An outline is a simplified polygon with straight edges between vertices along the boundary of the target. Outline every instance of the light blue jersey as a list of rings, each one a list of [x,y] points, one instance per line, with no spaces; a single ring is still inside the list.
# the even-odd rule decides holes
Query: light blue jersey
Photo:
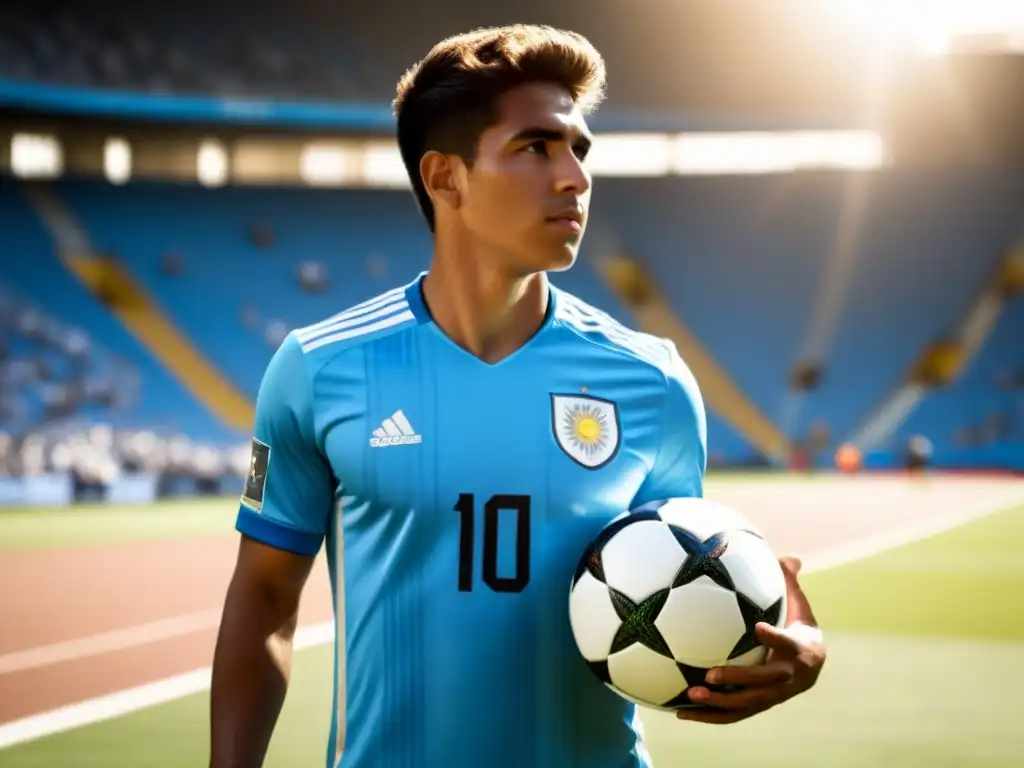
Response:
[[[272,546],[312,556],[325,541],[336,604],[336,662],[333,724],[326,763],[333,768],[633,768],[650,766],[633,706],[600,684],[576,649],[568,619],[568,591],[579,556],[602,527],[623,510],[672,496],[702,496],[706,449],[705,411],[696,382],[670,342],[624,328],[606,314],[553,287],[544,326],[524,347],[497,364],[487,364],[456,345],[433,323],[421,297],[422,274],[413,282],[290,335],[267,367],[257,402],[253,467],[237,520],[238,531]]]

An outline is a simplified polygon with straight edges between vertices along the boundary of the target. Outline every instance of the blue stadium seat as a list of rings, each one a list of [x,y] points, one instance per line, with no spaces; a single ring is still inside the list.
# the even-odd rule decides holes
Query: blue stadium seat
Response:
[[[902,381],[925,347],[953,329],[992,276],[993,270],[1017,232],[1024,187],[1020,174],[1000,172],[945,171],[887,173],[869,181],[865,189],[865,206],[856,228],[856,261],[848,283],[844,286],[842,311],[831,346],[826,375],[821,387],[804,400],[797,431],[818,416],[827,419],[837,439],[848,438]]]
[[[636,327],[636,321],[629,311],[600,279],[595,271],[588,262],[599,246],[592,240],[585,240],[578,263],[573,269],[552,276],[552,283],[579,296],[603,310],[628,327]],[[707,412],[709,465],[755,461],[757,455],[748,442],[727,422],[715,412]]]
[[[13,184],[0,185],[0,223],[5,239],[5,256],[0,263],[0,283],[5,283],[28,302],[42,308],[61,323],[80,327],[107,352],[129,361],[138,372],[140,379],[140,397],[137,406],[128,414],[107,413],[95,415],[123,426],[180,430],[198,439],[219,442],[238,439],[197,405],[190,396],[125,329],[115,317],[92,297],[59,261],[50,237],[27,200]]]
[[[967,453],[965,449],[983,447],[988,449],[1001,448],[1005,454],[1016,453],[1016,468],[1024,470],[1024,379],[1024,354],[1021,339],[1024,334],[1024,297],[1018,297],[1006,305],[986,341],[960,376],[949,385],[931,392],[916,408],[893,437],[893,445],[903,445],[911,435],[923,435],[933,441],[938,461],[948,461]],[[1015,387],[1008,386],[1008,380],[1015,377],[1019,380]]]
[[[61,198],[80,219],[97,250],[114,254],[126,264],[177,326],[233,381],[254,397],[274,346],[265,339],[265,322],[279,319],[289,328],[311,323],[405,281],[429,265],[430,235],[408,191],[219,189],[139,183],[117,188],[100,182],[62,182],[59,187]],[[590,301],[629,326],[633,319],[589,266],[586,246],[578,266],[553,277],[552,282]],[[714,414],[709,414],[709,441],[714,457],[741,460],[752,455],[747,442]],[[308,294],[299,289],[298,266],[305,258],[321,261],[326,267],[330,289],[320,294]],[[248,240],[252,225],[269,225],[275,241],[263,249]],[[178,278],[164,275],[163,260],[170,251],[181,254],[184,272]],[[246,327],[241,318],[247,307],[256,307],[260,319],[255,327]]]
[[[605,181],[595,196],[595,215],[611,221],[621,236],[621,246],[646,265],[680,317],[753,402],[767,416],[777,423],[782,415],[789,369],[797,357],[824,268],[823,251],[827,248],[841,204],[841,191],[831,178],[750,178],[671,179],[636,182]]]
[[[429,259],[429,232],[419,221],[410,194],[402,192],[363,193],[351,191],[216,189],[136,183],[120,189],[99,183],[62,184],[61,195],[84,224],[96,248],[117,255],[177,325],[218,368],[253,397],[275,345],[266,341],[266,322],[278,319],[290,329],[315,322],[414,276]],[[299,265],[307,258],[325,263],[330,289],[313,295],[302,291],[298,279]],[[248,239],[252,225],[270,226],[275,243],[262,249]],[[161,267],[168,252],[181,253],[184,272],[180,277],[167,277]],[[366,273],[371,259],[383,257],[387,272],[375,278]],[[241,319],[247,308],[255,308],[260,320],[255,327],[247,327]]]
[[[914,171],[863,176],[858,181],[834,173],[755,177],[653,180],[642,183],[604,180],[594,203],[595,216],[612,223],[624,248],[647,265],[681,317],[758,408],[794,438],[800,439],[816,421],[827,423],[835,442],[844,439],[900,381],[922,349],[954,324],[985,282],[1018,224],[1016,200],[1022,199],[1021,181],[1011,174],[958,172],[956,176]],[[847,279],[839,281],[839,301],[834,331],[823,334],[824,379],[817,390],[799,399],[790,394],[788,382],[792,366],[801,359],[819,327],[816,309],[844,231],[852,264]]]

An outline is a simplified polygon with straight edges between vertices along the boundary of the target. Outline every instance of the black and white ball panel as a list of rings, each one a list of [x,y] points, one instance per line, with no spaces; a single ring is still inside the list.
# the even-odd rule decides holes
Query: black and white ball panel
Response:
[[[670,584],[686,558],[686,554],[672,534],[672,529],[660,520],[643,520],[623,528],[605,545],[600,554],[606,583],[635,603],[639,603],[654,593],[664,589]],[[636,568],[636,552],[643,552],[644,568]]]
[[[687,687],[686,681],[674,660],[658,653],[639,643],[635,643],[626,649],[612,655],[608,660],[608,671],[611,684],[617,689],[628,691],[632,696],[640,699],[645,703],[662,704],[672,700]]]
[[[785,581],[776,556],[760,539],[749,533],[737,530],[729,532],[729,546],[720,559],[727,569],[733,580],[737,592],[747,597],[760,609],[768,610],[780,595],[786,595]]]
[[[587,661],[605,661],[610,653],[613,641],[623,622],[612,602],[611,594],[606,584],[598,579],[588,571],[584,571],[577,581],[570,594],[569,613],[571,625],[577,630],[577,644],[582,655]]]
[[[744,619],[738,606],[736,595],[703,576],[685,587],[671,590],[665,605],[655,621],[655,625],[665,639],[675,660],[692,666],[703,667],[713,666],[721,661],[723,649],[732,649],[737,640],[745,634]],[[694,617],[700,617],[701,631],[694,631],[692,624]]]

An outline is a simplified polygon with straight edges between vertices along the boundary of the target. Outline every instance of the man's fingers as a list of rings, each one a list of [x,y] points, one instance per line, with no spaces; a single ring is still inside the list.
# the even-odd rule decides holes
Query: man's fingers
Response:
[[[766,647],[774,651],[794,655],[801,653],[809,646],[824,643],[823,632],[815,625],[810,625],[797,621],[780,630],[766,623],[760,623],[755,628],[758,640]]]
[[[784,572],[788,572],[794,576],[798,576],[802,568],[802,561],[799,557],[791,555],[784,555],[779,558],[780,565],[783,567]]]
[[[799,558],[791,556],[781,556],[779,562],[786,582],[787,592],[787,610],[786,625],[797,621],[816,626],[817,622],[809,602],[798,580],[798,575],[802,567],[802,562]]]
[[[707,678],[707,684],[714,686],[724,685],[746,687],[771,685],[791,682],[795,670],[792,663],[788,661],[769,661],[763,664],[743,667],[737,666],[728,666],[715,668],[709,671]]]
[[[691,694],[691,700],[700,705],[714,708],[725,711],[743,711],[747,713],[765,708],[771,703],[783,700],[786,696],[786,692],[781,684],[771,686],[762,686],[734,692],[723,693],[717,692],[701,687],[695,688]]]
[[[755,628],[758,640],[766,647],[771,650],[792,655],[799,653],[802,647],[798,638],[798,633],[790,632],[788,627],[784,629],[779,629],[767,623],[759,623]]]

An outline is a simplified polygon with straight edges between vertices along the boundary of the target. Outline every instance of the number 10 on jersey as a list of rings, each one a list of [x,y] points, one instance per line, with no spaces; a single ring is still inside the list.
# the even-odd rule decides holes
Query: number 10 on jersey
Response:
[[[498,494],[490,497],[483,505],[483,537],[482,580],[493,592],[508,593],[518,593],[524,590],[530,579],[530,523],[531,503],[529,495]],[[460,531],[458,577],[458,590],[465,592],[472,592],[474,584],[474,557],[476,542],[477,516],[476,497],[472,494],[461,494],[453,509],[460,515]],[[502,514],[514,514],[516,518],[515,547],[515,571],[513,576],[499,576],[497,572],[499,541],[499,521]]]

